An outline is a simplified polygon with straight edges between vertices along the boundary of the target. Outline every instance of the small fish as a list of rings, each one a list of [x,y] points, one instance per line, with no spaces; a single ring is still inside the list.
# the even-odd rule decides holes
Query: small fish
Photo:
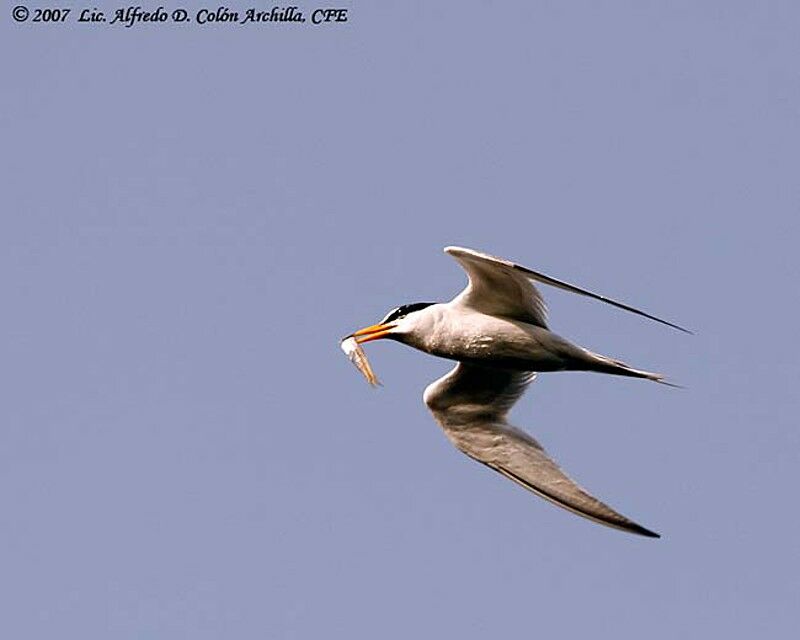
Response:
[[[365,353],[362,347],[358,344],[354,336],[349,336],[341,341],[341,348],[351,361],[358,369],[372,386],[378,386],[380,383],[373,371],[368,361]]]

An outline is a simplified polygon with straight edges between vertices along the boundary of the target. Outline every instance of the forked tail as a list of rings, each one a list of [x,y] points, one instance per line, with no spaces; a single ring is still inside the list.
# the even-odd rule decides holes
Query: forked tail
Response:
[[[589,370],[609,374],[646,379],[675,388],[684,388],[674,383],[667,381],[663,375],[634,368],[621,361],[610,358],[594,353],[589,352],[592,357]]]

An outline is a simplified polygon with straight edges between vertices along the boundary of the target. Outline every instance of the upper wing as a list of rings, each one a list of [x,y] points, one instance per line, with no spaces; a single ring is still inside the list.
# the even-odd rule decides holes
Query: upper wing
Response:
[[[424,400],[452,443],[466,454],[555,504],[594,521],[629,532],[651,537],[659,535],[631,521],[589,494],[564,473],[532,436],[508,424],[505,416],[536,374],[479,367],[475,365],[460,363],[450,372],[425,389]]]
[[[648,318],[687,333],[693,333],[682,327],[625,304],[505,260],[472,250],[453,246],[445,248],[445,252],[454,257],[468,273],[469,284],[455,300],[478,311],[494,315],[500,315],[527,322],[546,328],[546,308],[541,295],[531,282],[533,280],[595,299]]]
[[[470,250],[457,247],[446,247],[445,252],[454,257],[466,271],[469,279],[467,287],[455,298],[456,302],[486,314],[511,318],[546,328],[546,306],[540,293],[533,285],[530,278],[521,271],[512,263]]]

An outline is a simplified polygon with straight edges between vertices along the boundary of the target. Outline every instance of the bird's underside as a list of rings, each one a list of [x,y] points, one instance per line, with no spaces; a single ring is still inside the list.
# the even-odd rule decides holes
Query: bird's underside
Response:
[[[418,303],[396,308],[379,323],[360,330],[348,337],[358,343],[384,338],[394,339],[428,353],[458,361],[453,371],[426,387],[424,401],[453,444],[466,454],[549,501],[584,517],[614,528],[649,537],[660,537],[622,515],[588,493],[566,475],[532,436],[508,423],[507,414],[539,371],[584,370],[643,378],[665,383],[661,375],[633,368],[617,360],[596,354],[570,343],[549,331],[544,301],[533,280],[604,302],[688,333],[687,329],[622,303],[502,259],[468,249],[448,247],[444,250],[457,260],[467,273],[469,281],[465,289],[448,304]]]
[[[596,522],[629,532],[650,537],[660,537],[657,533],[647,529],[625,517],[588,493],[564,473],[532,436],[508,423],[505,416],[533,380],[536,374],[459,363],[452,371],[426,388],[424,395],[424,401],[452,443],[464,453],[555,504]]]

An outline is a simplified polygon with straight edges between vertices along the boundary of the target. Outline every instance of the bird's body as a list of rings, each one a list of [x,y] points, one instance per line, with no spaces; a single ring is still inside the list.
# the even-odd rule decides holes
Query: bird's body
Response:
[[[550,501],[592,520],[634,533],[654,537],[658,536],[621,515],[586,492],[565,474],[530,435],[508,424],[506,415],[538,373],[567,370],[600,372],[664,382],[662,375],[632,368],[620,361],[597,354],[574,344],[549,330],[543,298],[530,281],[534,280],[597,299],[679,329],[686,330],[626,305],[501,259],[467,249],[449,247],[444,250],[458,260],[467,272],[470,282],[463,292],[448,303],[417,303],[400,307],[391,312],[379,323],[356,332],[348,337],[362,343],[382,338],[396,340],[432,355],[457,361],[455,369],[425,388],[424,401],[453,444],[466,454]]]
[[[566,362],[566,353],[571,345],[546,329],[517,320],[494,316],[474,311],[466,312],[458,305],[451,303],[433,305],[415,314],[415,324],[407,334],[399,333],[405,343],[429,354],[457,361],[472,362],[476,364],[485,363],[495,366],[519,370],[552,371],[563,369]],[[422,325],[425,331],[416,331]]]
[[[414,324],[403,331],[387,336],[432,355],[461,362],[520,371],[548,372],[572,370],[591,371],[657,378],[657,374],[642,372],[578,346],[545,328],[519,320],[495,316],[467,309],[455,302],[432,305],[414,314]]]

